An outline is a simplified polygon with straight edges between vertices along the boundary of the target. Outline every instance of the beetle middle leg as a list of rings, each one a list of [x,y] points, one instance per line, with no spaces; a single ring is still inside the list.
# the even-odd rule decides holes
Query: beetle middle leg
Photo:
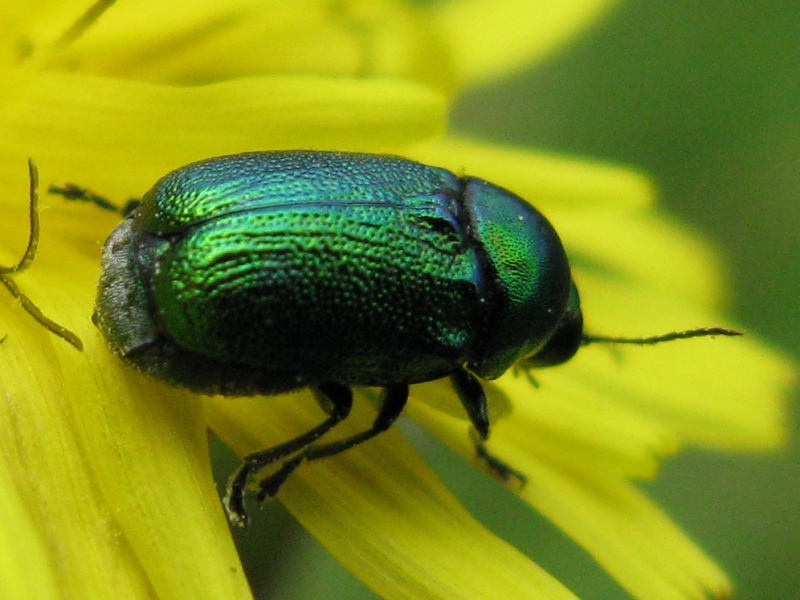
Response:
[[[462,368],[454,372],[451,376],[451,382],[473,426],[471,437],[474,444],[478,458],[487,465],[491,474],[505,484],[515,478],[523,487],[527,481],[527,477],[500,459],[491,454],[486,447],[485,443],[489,436],[489,422],[487,398],[484,390],[478,379],[467,370]]]
[[[257,498],[259,502],[267,498],[275,496],[281,486],[292,472],[301,464],[306,461],[313,461],[338,454],[370,439],[387,430],[397,419],[406,405],[409,393],[409,386],[405,384],[396,384],[384,388],[381,397],[379,411],[370,428],[346,438],[315,446],[311,444],[296,456],[284,462],[276,472],[268,476],[260,482]]]

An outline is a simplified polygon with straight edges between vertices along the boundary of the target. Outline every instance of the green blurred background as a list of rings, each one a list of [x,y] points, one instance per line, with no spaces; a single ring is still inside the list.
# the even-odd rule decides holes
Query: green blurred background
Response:
[[[652,174],[666,208],[705,232],[725,254],[734,292],[731,309],[739,320],[796,357],[800,355],[800,75],[800,3],[789,1],[716,3],[648,0],[621,5],[572,45],[542,65],[462,97],[454,116],[454,128],[503,142],[629,164]],[[659,480],[648,487],[653,496],[736,579],[739,599],[800,599],[800,453],[795,442],[785,454],[765,456],[723,456],[690,451],[667,463]],[[570,542],[499,486],[485,485],[483,476],[424,437],[421,442],[434,448],[432,461],[444,480],[484,523],[539,562],[586,600],[630,598]],[[256,526],[238,537],[254,587],[261,598],[374,598],[305,533],[275,502],[256,516]],[[229,454],[217,468],[222,482],[236,464]]]

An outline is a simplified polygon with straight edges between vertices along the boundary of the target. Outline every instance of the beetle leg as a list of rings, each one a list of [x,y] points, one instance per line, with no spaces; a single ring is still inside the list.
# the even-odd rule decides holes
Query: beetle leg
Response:
[[[310,446],[296,456],[284,462],[278,470],[261,481],[257,498],[260,502],[269,497],[274,497],[281,486],[292,472],[304,461],[313,461],[340,453],[368,440],[387,430],[398,418],[405,406],[408,398],[409,388],[408,384],[396,384],[384,388],[382,393],[379,412],[370,428],[347,438],[316,446]]]
[[[476,377],[464,368],[460,368],[451,374],[450,378],[457,395],[469,417],[469,418],[481,441],[485,441],[489,435],[489,420],[487,400],[482,386]]]
[[[352,392],[349,387],[333,382],[327,382],[315,387],[314,391],[322,397],[317,400],[329,416],[324,422],[310,430],[282,444],[245,456],[244,461],[250,466],[251,472],[256,472],[269,465],[311,444],[348,416],[352,407]]]
[[[473,426],[470,434],[476,450],[477,457],[487,465],[491,474],[501,482],[506,483],[513,479],[517,480],[522,487],[527,481],[526,476],[491,454],[486,447],[484,442],[488,439],[490,426],[486,394],[481,384],[475,376],[465,369],[461,368],[451,374],[451,382]]]
[[[90,190],[71,183],[67,183],[62,187],[51,185],[48,189],[48,193],[55,195],[59,195],[68,200],[87,202],[93,204],[99,208],[127,216],[141,204],[141,200],[136,198],[129,199],[123,207],[118,206],[106,198],[95,193]]]
[[[325,444],[317,446],[311,446],[303,453],[306,460],[312,461],[340,453],[368,440],[385,431],[393,424],[400,415],[405,407],[409,394],[409,384],[394,384],[383,389],[380,401],[380,408],[372,426],[368,429],[352,436]]]
[[[489,452],[483,440],[480,439],[477,432],[474,429],[470,431],[470,436],[475,446],[477,457],[486,464],[491,475],[496,479],[502,483],[507,484],[515,479],[520,490],[527,482],[527,476],[509,465]]]
[[[241,466],[236,470],[229,480],[223,501],[223,505],[229,520],[233,524],[242,527],[247,527],[249,524],[249,520],[244,503],[244,492],[247,480],[251,472],[251,470],[247,462],[243,462]]]
[[[230,479],[224,501],[225,508],[231,522],[245,527],[249,522],[244,503],[244,494],[249,476],[258,472],[265,467],[287,456],[304,448],[318,439],[349,415],[352,405],[352,392],[349,387],[333,382],[327,382],[319,385],[313,389],[320,405],[329,416],[324,422],[310,430],[282,444],[244,456],[242,464]],[[284,464],[274,476],[278,475],[285,468]],[[291,471],[283,477],[284,481]]]

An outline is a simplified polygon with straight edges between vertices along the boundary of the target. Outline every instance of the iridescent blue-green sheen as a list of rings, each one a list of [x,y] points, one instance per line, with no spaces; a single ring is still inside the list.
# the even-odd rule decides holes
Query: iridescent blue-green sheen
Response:
[[[328,381],[354,385],[384,386],[437,379],[465,367],[485,379],[499,376],[514,363],[537,353],[554,334],[566,310],[572,286],[566,255],[553,228],[540,213],[512,193],[487,182],[393,156],[311,151],[244,153],[210,159],[182,167],[161,179],[144,197],[142,205],[113,232],[106,245],[94,319],[115,351],[154,376],[203,392],[236,394],[273,393]]]

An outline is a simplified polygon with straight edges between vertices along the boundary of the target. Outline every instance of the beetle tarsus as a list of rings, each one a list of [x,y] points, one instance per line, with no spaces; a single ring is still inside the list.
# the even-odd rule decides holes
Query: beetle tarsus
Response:
[[[476,451],[476,456],[488,469],[493,478],[506,485],[516,482],[516,488],[521,489],[527,484],[527,476],[512,467],[502,460],[490,453],[486,447],[484,441],[480,438],[478,433],[474,429],[470,432]]]
[[[518,362],[512,366],[512,372],[515,377],[525,377],[530,385],[534,388],[538,389],[541,387],[538,381],[532,373],[532,369]]]
[[[237,471],[231,476],[223,502],[224,507],[230,523],[239,527],[246,528],[249,524],[249,518],[245,507],[244,494],[248,478],[251,472],[250,465],[244,461]]]

